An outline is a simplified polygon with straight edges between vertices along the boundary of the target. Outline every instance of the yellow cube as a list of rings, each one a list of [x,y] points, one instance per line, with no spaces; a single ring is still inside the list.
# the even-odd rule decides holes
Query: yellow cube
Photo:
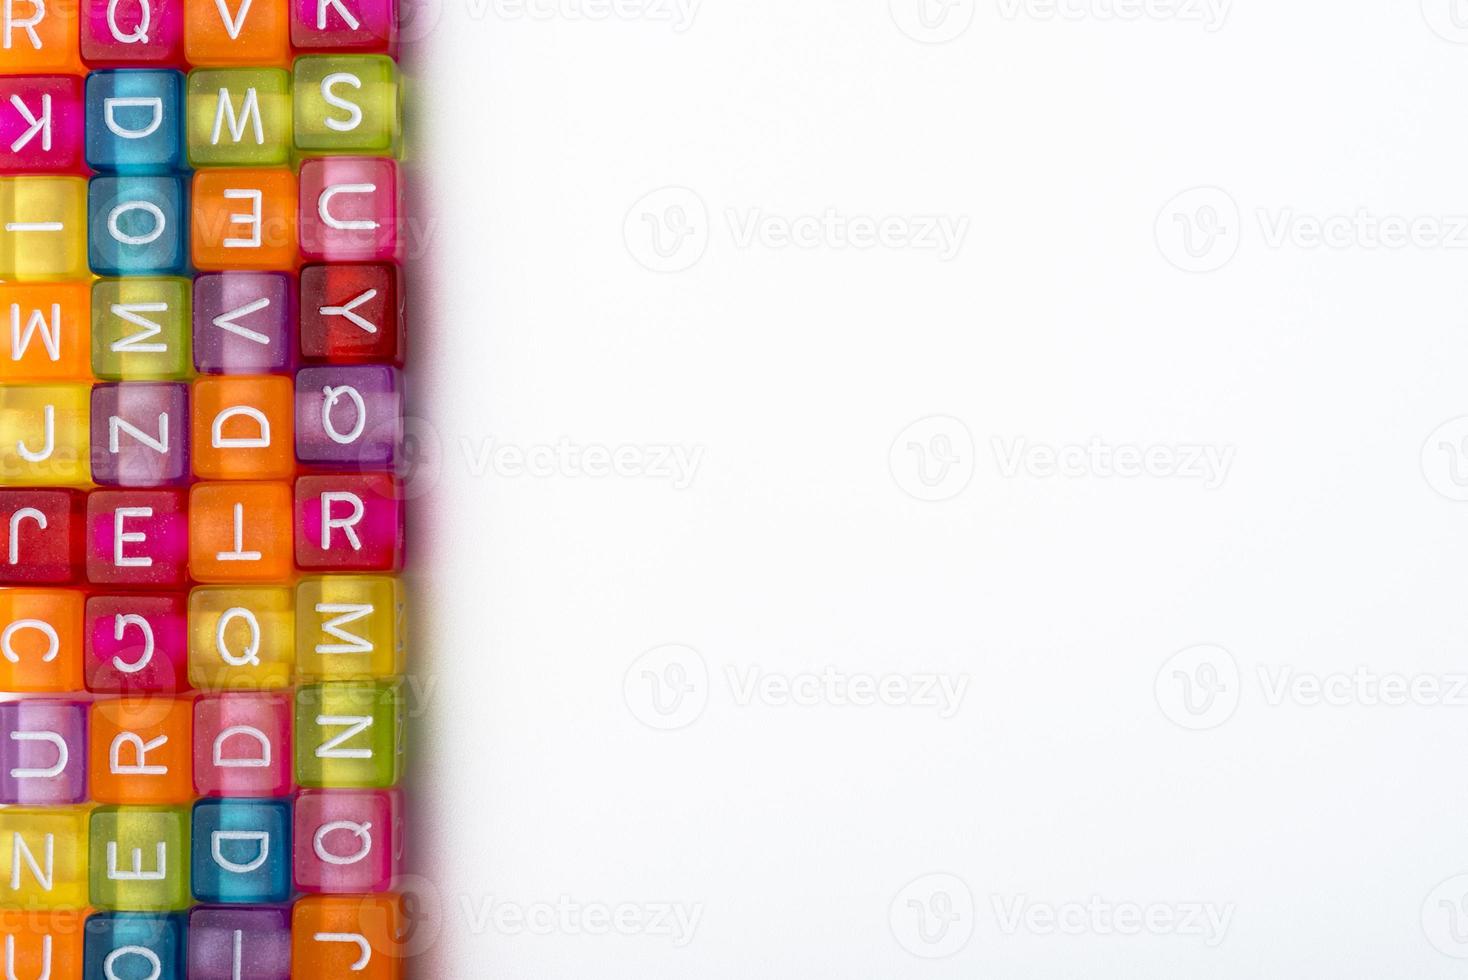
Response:
[[[24,281],[80,278],[88,275],[86,239],[87,229],[87,183],[84,178],[68,176],[24,176],[0,179],[0,279]]]
[[[296,595],[297,615],[296,666],[300,677],[315,680],[366,679],[388,677],[401,673],[404,647],[403,595],[399,580],[389,575],[339,575],[310,576],[298,582]]]
[[[15,486],[88,486],[91,481],[89,432],[90,428],[90,384],[0,385],[0,484]]]
[[[190,810],[186,807],[142,806],[101,806],[92,810],[90,828],[90,900],[93,905],[108,910],[157,911],[181,910],[190,906]]]
[[[0,907],[29,909],[82,907],[88,904],[87,850],[88,846],[88,807],[7,807],[0,810]]]
[[[189,596],[189,679],[198,689],[214,691],[266,690],[291,686],[295,641],[292,589],[284,587],[207,587],[194,589]]]

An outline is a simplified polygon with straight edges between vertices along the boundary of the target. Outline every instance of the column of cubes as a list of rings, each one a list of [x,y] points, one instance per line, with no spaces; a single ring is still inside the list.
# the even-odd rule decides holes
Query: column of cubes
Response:
[[[401,977],[406,918],[396,884],[402,845],[404,595],[402,587],[403,305],[400,268],[399,82],[392,0],[7,0],[0,22],[0,922],[7,977],[263,980]]]

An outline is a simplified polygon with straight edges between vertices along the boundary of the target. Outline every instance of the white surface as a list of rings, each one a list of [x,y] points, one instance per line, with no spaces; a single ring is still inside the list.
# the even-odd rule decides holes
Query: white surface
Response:
[[[1459,977],[1467,951],[1439,901],[1462,903],[1468,861],[1468,663],[1468,510],[1440,443],[1462,444],[1468,412],[1468,43],[1443,3],[1196,2],[1076,6],[957,1],[928,33],[904,0],[703,2],[684,31],[627,1],[595,3],[442,0],[414,24],[421,222],[433,221],[412,339],[417,404],[441,450],[441,476],[415,510],[416,656],[427,709],[415,734],[417,860],[440,918],[420,931],[424,977],[587,978]],[[940,707],[853,704],[823,687],[804,705],[741,689],[753,670],[777,684],[830,668],[889,688],[942,674],[964,694],[949,718]],[[592,478],[566,460],[533,477],[491,450],[557,445],[632,448],[624,475]],[[896,246],[854,247],[826,213],[845,219],[907,218],[885,229]],[[1190,712],[1177,676],[1212,669],[1229,690]],[[596,935],[569,917],[625,905],[634,935]],[[954,257],[909,238],[936,215],[964,232]],[[1105,476],[1106,456],[1156,446],[1151,476]],[[698,458],[690,483],[658,473],[660,446]],[[693,686],[684,702],[648,700],[670,664]],[[665,255],[654,250],[647,220],[692,231]],[[696,928],[651,921],[661,903],[697,916]],[[818,217],[813,247],[779,246],[781,226],[805,232]],[[920,934],[917,911],[944,908],[958,918]],[[1068,916],[1070,935],[1044,928],[1047,908]],[[1048,471],[1044,447],[1064,451],[1065,474]],[[1312,245],[1312,222],[1327,222],[1331,245]],[[1317,681],[1346,704],[1311,703]],[[925,484],[911,443],[929,449]]]

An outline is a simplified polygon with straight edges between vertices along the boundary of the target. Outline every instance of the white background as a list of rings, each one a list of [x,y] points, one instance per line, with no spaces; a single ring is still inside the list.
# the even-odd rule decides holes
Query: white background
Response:
[[[411,347],[424,467],[414,482],[415,862],[422,899],[419,976],[441,978],[1461,977],[1468,951],[1468,873],[1467,502],[1468,350],[1468,13],[1447,1],[1187,0],[980,0],[854,0],[706,0],[691,9],[653,0],[435,0],[410,12],[417,275]],[[785,703],[778,686],[828,669],[913,695],[928,674],[966,685],[955,712],[925,703],[856,704],[843,687]],[[574,453],[629,447],[620,476],[543,454],[561,443]],[[936,217],[966,230],[952,255],[918,232]],[[664,450],[698,457],[689,481],[662,472]],[[852,242],[851,227],[890,218],[884,243]],[[1150,473],[1117,476],[1113,465],[1149,449]],[[658,919],[664,905],[698,917],[692,931]],[[1193,906],[1227,916],[1223,931],[1191,918]],[[1203,476],[1192,459],[1205,450],[1227,466]]]

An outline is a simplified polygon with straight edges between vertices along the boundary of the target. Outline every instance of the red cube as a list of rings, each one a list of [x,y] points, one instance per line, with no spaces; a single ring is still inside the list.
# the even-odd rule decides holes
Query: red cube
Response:
[[[67,584],[78,580],[83,566],[85,494],[81,491],[62,489],[0,489],[0,584]]]
[[[187,492],[182,490],[99,490],[91,492],[87,501],[87,534],[86,557],[87,577],[93,584],[106,585],[178,587],[186,582],[188,565],[188,535]]]
[[[401,282],[397,267],[391,264],[339,264],[308,266],[302,270],[300,278],[300,335],[302,356],[308,359],[336,363],[384,363],[401,364],[403,359],[403,327]]]
[[[295,553],[297,566],[303,569],[343,571],[394,571],[401,568],[404,510],[400,483],[388,473],[307,475],[297,479],[295,486]]]

